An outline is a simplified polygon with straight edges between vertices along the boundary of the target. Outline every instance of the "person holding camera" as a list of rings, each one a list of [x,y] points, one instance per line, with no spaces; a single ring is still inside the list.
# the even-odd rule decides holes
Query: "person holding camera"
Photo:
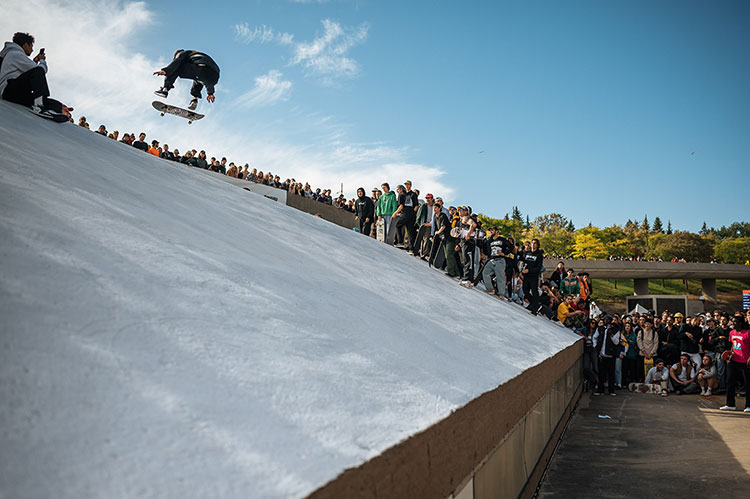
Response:
[[[31,56],[35,40],[33,36],[27,33],[16,32],[13,37],[12,42],[6,42],[0,54],[0,96],[5,100],[29,107],[31,112],[45,118],[60,122],[68,122],[72,108],[65,107],[62,103],[51,98],[46,76],[48,70],[44,47],[32,60]]]

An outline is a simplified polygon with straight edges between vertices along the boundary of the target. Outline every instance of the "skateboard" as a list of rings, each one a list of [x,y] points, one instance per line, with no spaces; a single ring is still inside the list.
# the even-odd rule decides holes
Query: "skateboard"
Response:
[[[661,394],[661,389],[660,385],[655,384],[637,383],[631,383],[628,385],[629,391],[634,392],[654,394]]]
[[[193,111],[170,105],[163,103],[159,101],[153,101],[152,106],[163,116],[167,113],[187,119],[189,124],[196,120],[202,119],[205,115],[197,113]]]
[[[376,239],[381,242],[385,242],[385,220],[381,219],[376,222]]]
[[[386,237],[385,242],[390,245],[394,245],[396,237],[397,231],[397,227],[396,227],[399,217],[392,217],[388,231]]]
[[[654,366],[654,361],[653,356],[650,360],[644,357],[644,363],[643,361],[644,367],[644,380],[647,375],[649,370]]]

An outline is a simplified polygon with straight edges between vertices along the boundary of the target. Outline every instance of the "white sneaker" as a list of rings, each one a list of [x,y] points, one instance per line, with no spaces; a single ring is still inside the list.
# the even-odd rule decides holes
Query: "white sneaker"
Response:
[[[706,388],[704,387],[702,387],[701,390],[700,395],[705,396],[706,392]]]
[[[191,100],[188,106],[188,109],[191,110],[191,111],[196,109],[197,108],[198,100],[199,99],[195,98]]]
[[[719,410],[730,411],[735,411],[737,407],[733,406],[723,405],[725,406],[720,407]],[[748,412],[750,412],[749,410]]]
[[[705,396],[711,396],[712,394],[712,390],[709,386],[706,390]]]
[[[157,89],[159,90],[154,91],[154,94],[158,96],[163,98],[167,98],[168,94],[168,91],[162,87],[163,88]]]
[[[608,394],[611,396],[616,396],[616,393],[613,392],[613,393]]]
[[[750,407],[746,407],[743,411],[743,412],[750,413]]]

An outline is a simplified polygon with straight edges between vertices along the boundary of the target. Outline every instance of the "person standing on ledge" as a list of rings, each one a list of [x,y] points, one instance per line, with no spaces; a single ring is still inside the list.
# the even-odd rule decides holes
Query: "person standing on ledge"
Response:
[[[214,89],[219,79],[220,69],[214,60],[206,54],[198,51],[180,49],[175,52],[172,63],[153,74],[165,76],[164,85],[154,93],[158,96],[166,98],[170,89],[174,88],[174,83],[178,77],[192,80],[193,84],[190,92],[193,98],[188,105],[188,110],[195,110],[198,102],[202,95],[202,90],[205,85],[207,92],[206,100],[211,103],[215,102]]]

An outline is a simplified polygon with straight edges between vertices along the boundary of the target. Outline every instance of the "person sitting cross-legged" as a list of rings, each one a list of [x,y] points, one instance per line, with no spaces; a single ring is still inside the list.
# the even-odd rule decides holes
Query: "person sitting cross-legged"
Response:
[[[645,383],[649,385],[658,385],[661,390],[661,396],[667,397],[669,386],[669,370],[667,369],[663,360],[659,358],[656,358],[654,367],[650,368],[646,376]]]
[[[680,362],[673,365],[670,369],[670,378],[671,378],[674,391],[678,394],[688,394],[698,392],[698,385],[696,381],[696,376],[697,374],[695,366],[691,360],[690,356],[686,353],[681,353]]]

